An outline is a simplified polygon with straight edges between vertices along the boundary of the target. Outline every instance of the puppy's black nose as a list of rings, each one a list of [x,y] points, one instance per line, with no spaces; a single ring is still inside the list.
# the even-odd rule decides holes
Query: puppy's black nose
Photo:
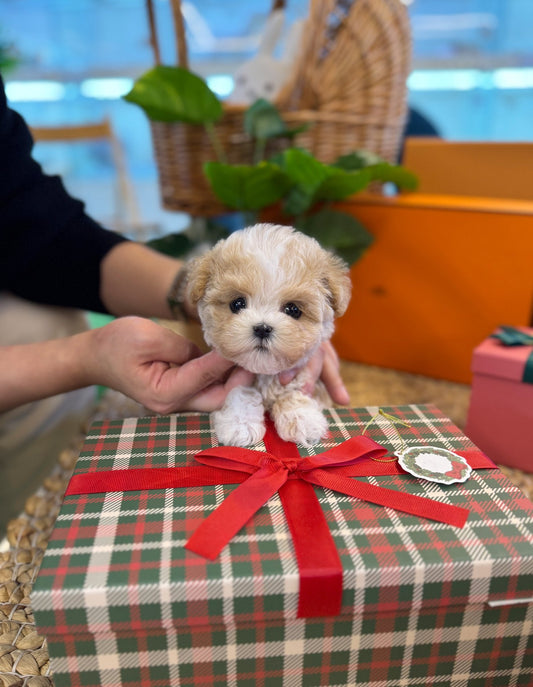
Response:
[[[253,327],[253,331],[255,336],[260,339],[266,339],[269,337],[273,330],[271,326],[264,323],[260,323]]]

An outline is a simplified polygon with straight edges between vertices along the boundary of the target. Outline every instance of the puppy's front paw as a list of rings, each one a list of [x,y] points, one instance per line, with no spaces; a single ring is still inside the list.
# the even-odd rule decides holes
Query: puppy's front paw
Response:
[[[249,387],[238,387],[229,392],[224,405],[220,411],[215,411],[212,416],[214,429],[220,444],[243,447],[258,443],[263,437],[265,432],[264,415],[264,410],[261,396],[257,390]]]
[[[214,414],[214,427],[219,443],[224,445],[244,447],[256,444],[262,439],[265,433],[265,427],[263,422],[251,423],[249,422],[245,424],[241,420],[229,419],[225,417],[223,411],[216,411]]]
[[[295,394],[286,399],[281,399],[272,407],[272,413],[277,431],[282,439],[300,444],[307,447],[314,445],[327,435],[328,429],[328,423],[319,406],[315,400],[302,394]]]

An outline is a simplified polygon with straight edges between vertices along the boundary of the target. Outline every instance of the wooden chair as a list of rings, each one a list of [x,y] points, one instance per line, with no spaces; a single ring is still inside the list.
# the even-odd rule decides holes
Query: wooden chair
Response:
[[[41,143],[105,141],[109,144],[113,163],[116,171],[116,209],[115,216],[110,223],[112,229],[129,235],[139,233],[141,226],[140,214],[131,182],[128,175],[124,151],[109,119],[105,118],[100,121],[79,125],[40,127],[31,127],[31,132],[35,141]]]

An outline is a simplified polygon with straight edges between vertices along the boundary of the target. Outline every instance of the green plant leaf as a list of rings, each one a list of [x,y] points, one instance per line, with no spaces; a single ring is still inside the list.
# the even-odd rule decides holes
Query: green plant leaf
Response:
[[[146,245],[159,252],[174,257],[179,257],[184,255],[194,248],[194,244],[188,236],[183,232],[171,233],[159,238],[148,241]]]
[[[284,172],[276,165],[266,162],[262,162],[257,166],[241,165],[228,165],[216,162],[209,162],[204,165],[204,171],[215,194],[224,203],[231,208],[243,211],[252,211],[261,209],[276,202],[282,198],[288,190],[291,184],[290,180]]]
[[[293,183],[284,204],[284,213],[297,216],[307,211],[317,199],[316,193],[325,180],[332,172],[330,167],[320,162],[309,153],[297,148],[291,148],[284,151],[281,160],[281,166]]]
[[[285,123],[274,105],[265,99],[260,99],[256,101],[246,110],[244,118],[244,127],[247,134],[254,138],[265,139],[281,135],[286,132],[287,128]]]
[[[293,151],[295,150],[308,155],[310,154],[304,149],[293,146],[293,147],[285,149],[284,151],[280,151],[273,154],[268,158],[268,161],[275,164],[279,167],[284,171],[286,171],[286,153],[289,151]]]
[[[282,155],[282,167],[294,183],[308,189],[317,189],[330,173],[329,166],[321,162],[308,152],[299,148],[292,147],[284,151]]]
[[[415,190],[418,185],[418,179],[416,175],[406,168],[401,165],[392,164],[376,155],[367,151],[356,151],[340,157],[336,161],[333,166],[347,171],[364,170],[370,172],[372,181],[387,182],[392,182],[400,188],[410,190]]]
[[[297,217],[308,211],[313,204],[313,196],[311,195],[302,188],[298,186],[292,186],[283,201],[283,212],[285,215]]]
[[[373,153],[365,150],[358,150],[345,155],[340,156],[333,164],[333,166],[341,168],[350,171],[358,170],[384,161],[384,159]]]
[[[365,168],[360,168],[356,170],[347,170],[337,166],[324,164],[307,152],[292,147],[283,153],[281,165],[293,181],[294,185],[285,201],[284,210],[289,215],[300,215],[308,211],[316,201],[340,201],[366,188],[373,178],[372,172]]]
[[[246,110],[244,118],[244,127],[247,134],[253,138],[264,140],[276,137],[292,137],[308,128],[307,123],[295,128],[288,128],[279,111],[275,105],[265,99],[258,99]]]
[[[366,188],[372,179],[372,174],[366,169],[362,169],[355,171],[346,171],[342,169],[331,167],[330,173],[317,190],[315,196],[317,200],[323,200],[340,201]]]
[[[147,241],[146,245],[159,252],[174,257],[182,257],[191,253],[198,245],[205,244],[211,246],[215,244],[218,240],[225,238],[229,235],[229,230],[216,219],[208,218],[197,220],[193,220],[187,228],[180,232],[172,233]]]
[[[222,104],[203,79],[184,68],[158,65],[144,74],[136,80],[133,87],[129,93],[123,96],[126,101],[136,104],[144,110],[150,120],[167,122],[180,121],[195,124],[203,124],[215,122],[222,116]]]
[[[366,167],[365,171],[371,172],[372,180],[384,182],[392,182],[401,189],[414,190],[418,187],[418,177],[411,171],[400,165],[393,165],[387,162],[382,162]]]
[[[297,228],[316,239],[322,246],[333,251],[342,258],[350,265],[357,261],[375,239],[360,222],[349,214],[335,210],[325,208],[302,219],[297,222]]]

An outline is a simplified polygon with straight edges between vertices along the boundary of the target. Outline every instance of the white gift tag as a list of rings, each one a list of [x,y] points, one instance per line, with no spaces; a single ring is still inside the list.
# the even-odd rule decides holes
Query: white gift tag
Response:
[[[442,484],[463,483],[470,477],[472,469],[463,457],[451,451],[442,448],[429,446],[416,446],[397,452],[400,466],[415,477]]]

